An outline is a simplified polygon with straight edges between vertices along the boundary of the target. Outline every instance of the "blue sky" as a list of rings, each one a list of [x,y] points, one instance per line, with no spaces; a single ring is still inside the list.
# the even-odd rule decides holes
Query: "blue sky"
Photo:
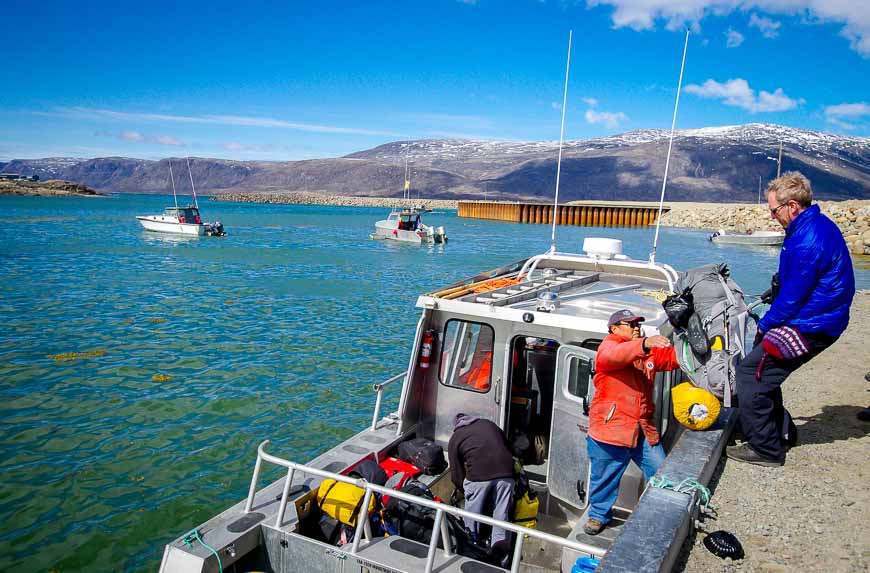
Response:
[[[394,140],[453,137],[516,140],[558,140],[568,30],[574,33],[565,138],[583,139],[643,128],[669,128],[686,27],[691,31],[677,128],[764,122],[865,137],[870,135],[870,1],[842,0],[566,0],[351,2],[87,2],[23,2],[6,0],[0,42],[4,63],[0,86],[0,159],[58,156],[81,157],[119,156],[150,158],[185,155],[249,160],[289,160],[339,156]]]

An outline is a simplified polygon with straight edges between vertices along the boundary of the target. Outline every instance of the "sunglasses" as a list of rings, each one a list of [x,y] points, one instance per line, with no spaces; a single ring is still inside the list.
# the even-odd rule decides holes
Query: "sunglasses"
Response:
[[[788,205],[789,201],[786,201],[786,202],[779,205],[775,208],[774,209],[770,209],[771,216],[775,216],[778,211],[783,207],[787,205]]]
[[[640,326],[641,321],[637,321],[627,322],[620,321],[615,324],[617,326],[628,326],[632,328],[639,328]]]

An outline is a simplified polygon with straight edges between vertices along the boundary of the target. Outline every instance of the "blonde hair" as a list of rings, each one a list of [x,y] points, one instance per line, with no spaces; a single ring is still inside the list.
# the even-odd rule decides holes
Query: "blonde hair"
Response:
[[[813,196],[810,182],[802,173],[795,171],[791,171],[785,173],[780,177],[772,181],[768,186],[767,193],[774,193],[777,204],[783,204],[791,200],[796,201],[801,207],[806,208],[812,204]]]

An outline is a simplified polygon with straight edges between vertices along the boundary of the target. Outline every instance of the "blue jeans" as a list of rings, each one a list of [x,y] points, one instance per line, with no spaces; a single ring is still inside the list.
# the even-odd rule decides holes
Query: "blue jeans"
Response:
[[[600,443],[587,436],[587,451],[590,462],[589,517],[607,524],[611,519],[613,505],[617,498],[620,481],[631,459],[641,468],[647,481],[653,476],[665,460],[665,453],[661,445],[650,446],[641,431],[637,446],[633,448]]]

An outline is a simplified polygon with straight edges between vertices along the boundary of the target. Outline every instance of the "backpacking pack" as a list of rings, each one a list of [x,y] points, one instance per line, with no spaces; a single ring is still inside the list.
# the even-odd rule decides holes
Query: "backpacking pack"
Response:
[[[359,477],[370,483],[382,486],[387,482],[388,476],[385,470],[376,462],[373,459],[369,458],[361,461],[347,474],[352,477]]]
[[[742,288],[730,278],[728,267],[723,264],[714,264],[692,269],[682,274],[675,285],[676,297],[670,297],[663,306],[679,310],[679,323],[675,325],[675,350],[682,370],[696,386],[708,390],[730,407],[735,385],[736,368],[747,352],[745,340],[748,326],[749,311],[744,301]],[[683,304],[691,306],[691,314],[686,314]]]
[[[446,469],[447,464],[442,447],[436,443],[425,438],[415,438],[398,444],[398,457],[402,460],[411,463],[428,475],[438,475]]]

